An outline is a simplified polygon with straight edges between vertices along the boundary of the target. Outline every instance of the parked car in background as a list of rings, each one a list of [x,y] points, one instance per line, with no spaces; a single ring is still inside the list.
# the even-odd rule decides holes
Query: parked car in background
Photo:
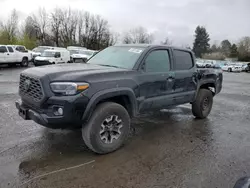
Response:
[[[55,48],[57,49],[52,49],[46,50],[39,56],[36,57],[34,61],[34,65],[37,66],[47,65],[54,64],[69,63],[70,61],[70,52],[65,48]]]
[[[71,51],[72,50],[87,50],[87,48],[86,47],[76,46],[69,46],[68,45],[67,50]]]
[[[250,72],[250,63],[247,64],[242,66],[242,71],[246,72]]]
[[[0,45],[0,64],[5,64],[12,65],[19,64],[24,67],[27,67],[29,64],[30,59],[31,61],[32,56],[30,52],[23,46],[17,45]]]
[[[32,62],[34,62],[34,60],[36,57],[41,55],[45,50],[50,50],[48,49],[52,50],[57,48],[59,47],[45,46],[39,46],[35,48],[32,50]]]
[[[234,72],[241,72],[242,70],[242,65],[235,63],[225,63],[223,67],[222,65],[222,69],[223,71]]]
[[[71,62],[75,62],[73,63],[80,62],[84,62],[84,63],[94,55],[98,52],[97,51],[91,50],[74,50],[74,52],[71,56]]]

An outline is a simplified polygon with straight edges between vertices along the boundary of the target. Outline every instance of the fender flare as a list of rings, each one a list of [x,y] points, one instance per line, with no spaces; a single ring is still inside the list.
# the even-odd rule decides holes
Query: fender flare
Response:
[[[88,121],[96,107],[97,104],[102,100],[103,100],[114,97],[124,95],[128,97],[130,101],[132,108],[132,115],[134,116],[137,114],[138,110],[137,101],[134,93],[132,89],[128,88],[114,88],[112,89],[108,89],[100,91],[93,95],[90,100],[86,108],[82,117],[83,122],[84,121]]]
[[[208,79],[210,80],[203,81],[200,83],[199,84],[197,88],[197,89],[194,100],[195,100],[202,85],[211,84],[213,84],[215,88],[215,94],[216,92],[217,87],[216,89],[216,82],[212,79]]]

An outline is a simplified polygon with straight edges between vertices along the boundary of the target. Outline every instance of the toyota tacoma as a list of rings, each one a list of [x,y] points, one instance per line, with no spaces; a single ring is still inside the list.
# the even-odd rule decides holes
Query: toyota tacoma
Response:
[[[222,71],[219,69],[197,69],[195,64],[196,60],[192,51],[184,49],[166,46],[154,45],[132,45],[118,45],[106,48],[94,56],[85,64],[70,64],[58,65],[30,68],[23,71],[20,75],[20,79],[19,92],[21,99],[15,102],[20,116],[26,120],[32,120],[39,124],[49,128],[58,129],[71,129],[80,128],[82,132],[82,137],[87,146],[93,151],[100,154],[105,154],[116,150],[121,147],[128,136],[130,128],[130,119],[148,111],[162,109],[181,104],[190,103],[192,107],[192,113],[197,118],[206,118],[212,109],[213,97],[221,91],[222,85]]]

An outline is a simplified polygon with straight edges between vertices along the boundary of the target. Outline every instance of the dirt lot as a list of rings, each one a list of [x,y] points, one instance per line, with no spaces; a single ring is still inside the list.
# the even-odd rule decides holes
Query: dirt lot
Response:
[[[30,121],[24,121],[18,115],[13,102],[18,98],[17,90],[19,73],[23,68],[5,68],[0,71],[0,187],[39,187],[68,188],[95,187],[110,188],[114,187],[159,188],[171,187],[186,188],[231,188],[238,178],[250,174],[250,96],[250,74],[244,73],[224,73],[224,83],[222,92],[215,97],[213,109],[209,118],[202,120],[197,120],[192,116],[189,104],[181,106],[172,109],[145,115],[133,120],[133,127],[130,138],[125,146],[117,152],[107,155],[96,155],[86,149],[81,138],[81,132],[75,131],[49,130]]]

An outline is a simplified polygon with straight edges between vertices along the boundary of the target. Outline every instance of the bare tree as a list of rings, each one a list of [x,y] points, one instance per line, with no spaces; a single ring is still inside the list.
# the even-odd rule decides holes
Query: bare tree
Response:
[[[76,11],[72,11],[70,7],[69,9],[63,11],[62,18],[62,28],[60,34],[62,38],[63,45],[66,47],[66,46],[75,44],[76,42],[76,34],[78,22],[78,16]]]
[[[28,36],[30,38],[37,38],[37,34],[38,32],[35,26],[33,18],[30,16],[28,16],[25,20],[25,22],[23,28],[23,33],[21,34],[24,34]]]
[[[246,61],[250,61],[250,37],[243,37],[240,41],[238,45],[239,60]]]
[[[52,37],[57,47],[58,46],[60,45],[60,39],[61,39],[60,35],[62,27],[63,17],[63,11],[61,9],[57,8],[51,13],[51,17],[50,21]]]
[[[137,27],[139,28],[135,28],[126,33],[123,39],[123,42],[128,44],[129,43],[152,43],[153,41],[153,35],[149,33],[148,32],[145,28],[141,27]]]
[[[47,13],[45,9],[40,7],[37,15],[33,14],[32,16],[33,22],[33,24],[37,32],[37,36],[41,44],[47,44],[47,43],[49,39],[48,33],[49,23],[49,18]]]
[[[112,34],[109,28],[108,21],[102,18],[101,16],[97,15],[91,15],[91,14],[87,12],[83,13],[81,11],[80,15],[82,16],[78,19],[78,30],[79,44],[88,48],[93,49],[102,49],[108,46],[113,45],[116,40],[117,40],[116,36]]]
[[[161,42],[161,44],[166,45],[172,45],[172,40],[170,40],[167,36],[164,41]]]
[[[7,43],[13,44],[15,42],[18,32],[18,15],[16,10],[14,8],[11,13],[10,17],[7,21],[6,23],[1,23],[1,27],[3,28],[3,32],[4,32],[6,38],[8,38],[5,40],[9,42]]]
[[[58,46],[79,45],[84,46],[90,49],[102,49],[106,47],[114,44],[117,40],[117,35],[110,31],[110,28],[107,20],[98,15],[93,15],[88,12],[81,11],[69,9],[63,9],[55,8],[51,13],[47,13],[44,8],[40,8],[38,13],[32,15],[27,17],[24,24],[22,25],[21,36],[17,39],[23,43],[21,44],[28,44],[30,48],[36,45],[54,45]],[[0,36],[0,43],[9,43],[12,37],[17,35],[18,23],[18,19],[15,9],[10,18],[6,24],[0,24],[2,26]],[[9,38],[10,40],[5,40]]]

